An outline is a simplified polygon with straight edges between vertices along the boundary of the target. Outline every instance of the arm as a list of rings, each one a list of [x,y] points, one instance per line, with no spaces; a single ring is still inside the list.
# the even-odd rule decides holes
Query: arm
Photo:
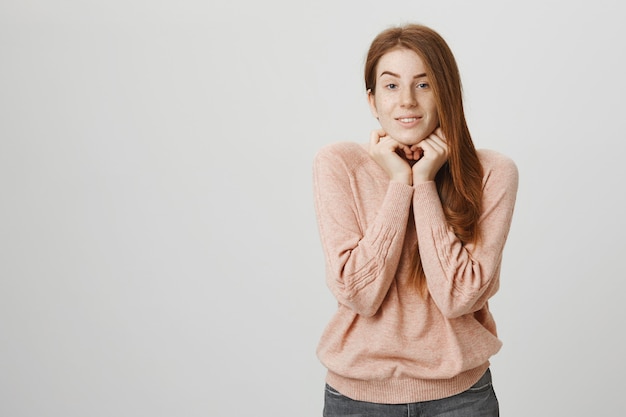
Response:
[[[496,162],[485,173],[483,204],[483,212],[479,220],[480,238],[479,243],[463,245],[447,224],[434,182],[428,182],[417,185],[413,200],[416,226],[421,260],[427,281],[428,288],[433,300],[444,315],[449,318],[458,317],[481,309],[489,298],[497,291],[502,254],[511,223],[518,185],[518,172],[514,162],[503,156],[497,156]]]
[[[327,284],[338,301],[358,314],[370,317],[377,312],[394,278],[402,250],[413,190],[412,186],[390,181],[384,197],[380,198],[380,183],[375,184],[362,179],[358,184],[351,170],[344,159],[327,148],[319,152],[314,161],[314,185],[315,203],[319,229],[327,267]],[[374,204],[375,215],[371,215],[369,225],[366,217],[367,205]]]

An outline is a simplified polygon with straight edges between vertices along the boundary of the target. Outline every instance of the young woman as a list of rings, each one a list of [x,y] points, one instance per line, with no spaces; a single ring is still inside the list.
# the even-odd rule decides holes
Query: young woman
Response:
[[[338,302],[338,308],[324,332],[318,347],[318,356],[327,369],[324,416],[498,416],[498,404],[491,382],[488,359],[501,348],[487,300],[498,290],[502,254],[512,218],[518,183],[518,171],[511,159],[492,150],[475,150],[464,116],[461,84],[456,62],[445,40],[431,29],[417,24],[383,30],[372,42],[365,65],[365,85],[372,114],[378,119],[382,129],[373,131],[368,144],[341,142],[324,146],[314,160],[314,190],[319,229],[327,267],[327,283]]]

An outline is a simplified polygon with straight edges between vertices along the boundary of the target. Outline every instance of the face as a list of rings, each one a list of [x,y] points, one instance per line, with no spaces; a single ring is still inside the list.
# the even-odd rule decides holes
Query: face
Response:
[[[432,133],[439,126],[439,121],[434,94],[428,80],[423,62],[417,53],[408,49],[394,49],[383,55],[378,62],[376,70],[376,84],[375,91],[368,93],[368,99],[372,113],[379,121],[381,126],[390,137],[403,144],[410,146],[418,143]]]

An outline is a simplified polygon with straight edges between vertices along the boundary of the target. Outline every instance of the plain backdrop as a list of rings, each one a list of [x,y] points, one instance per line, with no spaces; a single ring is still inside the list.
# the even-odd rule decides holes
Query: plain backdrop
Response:
[[[376,124],[367,107],[362,78],[364,58],[373,36],[391,25],[412,22],[427,24],[443,35],[457,57],[464,85],[468,122],[478,148],[492,148],[513,157],[521,173],[518,203],[503,263],[501,289],[491,302],[504,345],[491,364],[503,416],[614,416],[623,413],[625,359],[624,255],[626,87],[626,31],[619,1],[295,1],[3,0],[0,4],[0,411],[2,417],[199,416],[321,416],[324,370],[315,355],[317,341],[336,305],[324,282],[324,265],[313,207],[311,163],[317,150],[326,143],[347,140],[365,143]]]

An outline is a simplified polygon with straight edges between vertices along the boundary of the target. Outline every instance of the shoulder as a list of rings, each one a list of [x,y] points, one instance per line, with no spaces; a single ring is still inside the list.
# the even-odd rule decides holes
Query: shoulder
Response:
[[[477,153],[485,174],[491,171],[504,172],[517,173],[518,169],[516,163],[508,156],[494,150],[488,149],[478,149]]]
[[[516,169],[516,165],[512,158],[497,151],[489,149],[478,149],[477,152],[480,161],[484,168],[492,166],[505,166]]]
[[[351,170],[369,160],[370,158],[365,147],[359,143],[344,141],[342,142],[337,142],[325,145],[318,150],[314,159],[314,164],[317,166],[329,164],[340,165],[346,169]]]
[[[507,183],[509,185],[517,186],[519,175],[517,166],[513,159],[508,156],[494,150],[486,149],[479,149],[477,152],[479,159],[483,168],[484,181],[485,183],[490,182]]]

